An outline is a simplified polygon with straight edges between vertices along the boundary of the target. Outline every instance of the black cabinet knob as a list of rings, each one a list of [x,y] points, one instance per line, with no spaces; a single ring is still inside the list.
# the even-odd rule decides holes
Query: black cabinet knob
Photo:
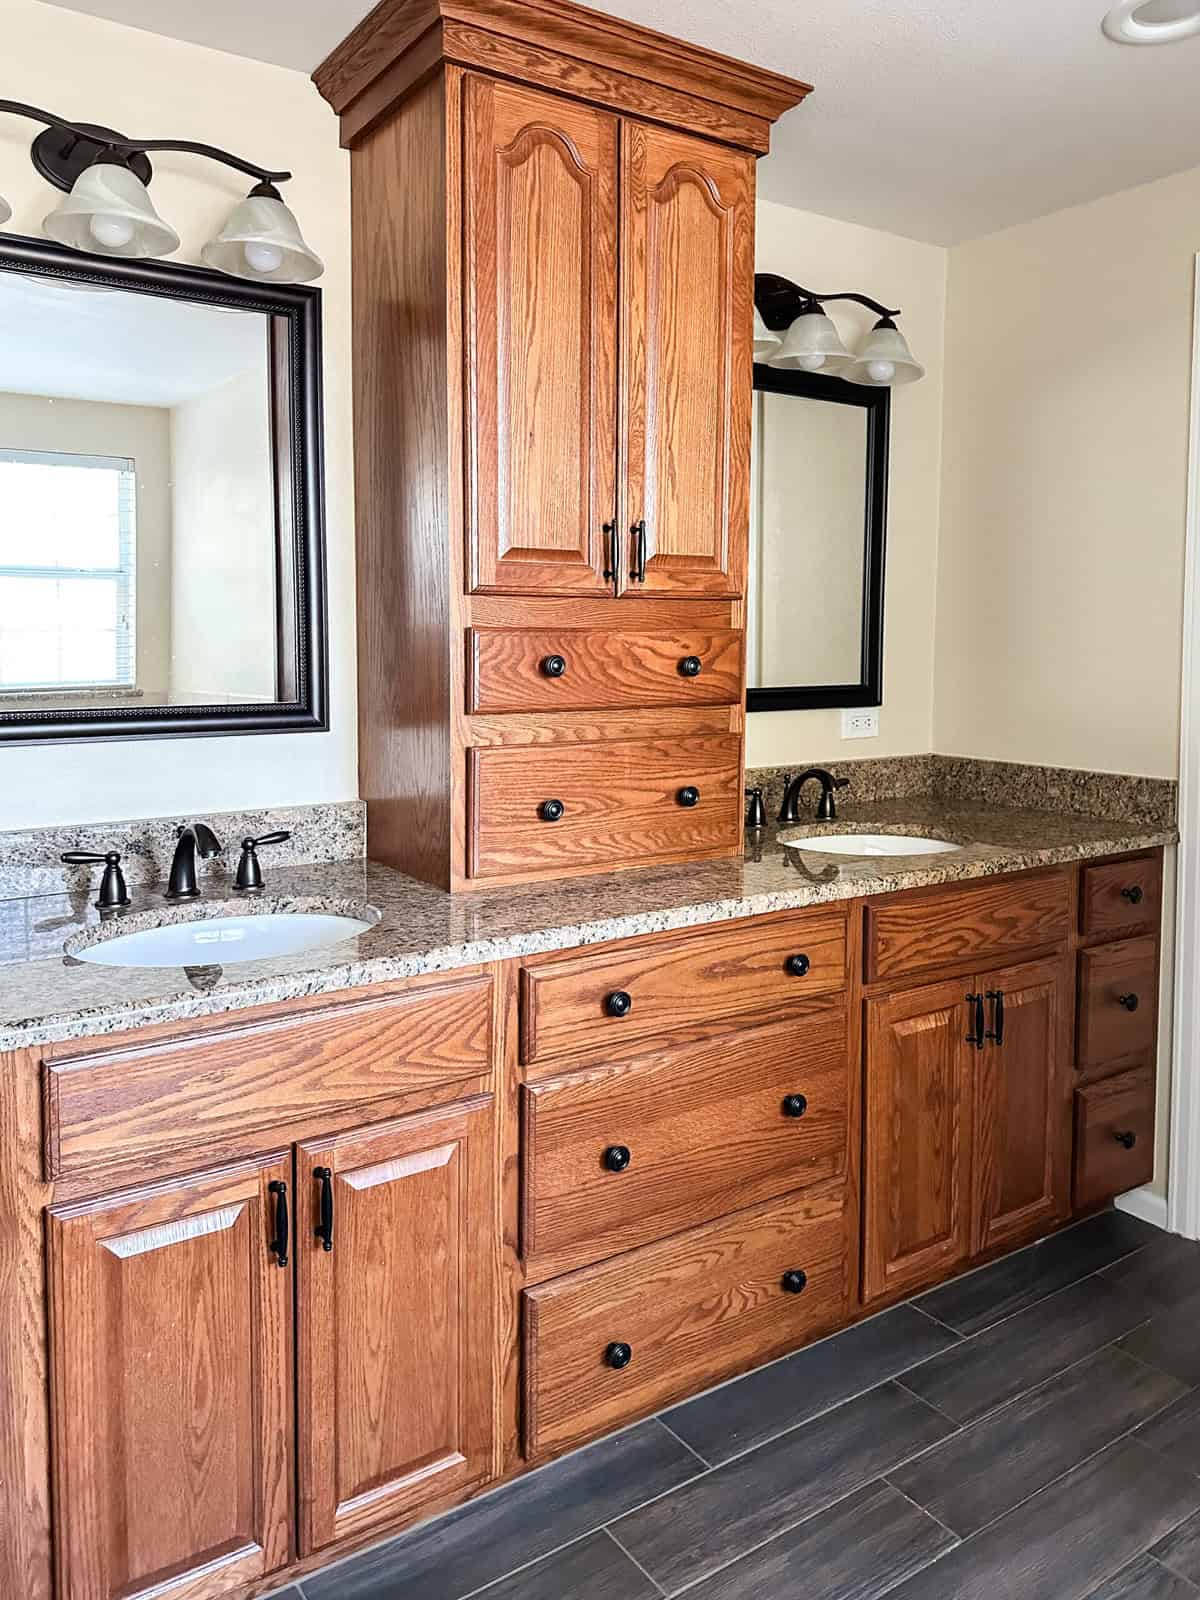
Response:
[[[696,807],[700,800],[700,790],[693,786],[685,786],[678,791],[676,796],[678,804],[686,808]]]
[[[811,965],[810,960],[806,954],[798,953],[788,957],[786,963],[786,969],[792,976],[803,977],[809,972]]]
[[[679,671],[685,678],[696,678],[702,673],[702,660],[697,656],[691,655],[682,659],[679,664]]]
[[[604,1358],[607,1365],[614,1370],[621,1370],[627,1367],[632,1361],[632,1348],[628,1343],[620,1342],[613,1342],[607,1346]]]
[[[561,799],[546,799],[539,807],[539,816],[543,821],[552,823],[559,821],[564,814],[565,807]]]
[[[609,1172],[618,1173],[625,1171],[631,1163],[631,1152],[628,1147],[621,1145],[615,1145],[607,1148],[603,1155],[603,1165]]]
[[[608,1016],[616,1018],[622,1018],[628,1015],[632,1007],[632,997],[628,992],[619,990],[611,993],[605,999],[604,1007]]]
[[[552,654],[541,659],[540,668],[543,675],[549,678],[561,678],[567,670],[567,661],[562,655]]]
[[[1135,1132],[1131,1131],[1114,1131],[1114,1139],[1127,1151],[1132,1150],[1135,1146],[1137,1142],[1137,1136]]]
[[[1133,885],[1123,888],[1120,892],[1122,897],[1126,899],[1129,903],[1136,906],[1141,903],[1144,897],[1144,891],[1139,885]]]
[[[783,1116],[791,1118],[799,1118],[804,1116],[808,1108],[808,1102],[806,1096],[801,1093],[793,1093],[785,1096],[782,1102]]]
[[[1131,1013],[1136,1012],[1140,1003],[1139,996],[1133,992],[1117,996],[1117,1003],[1127,1011]]]
[[[786,1293],[796,1294],[803,1292],[807,1285],[807,1274],[801,1269],[793,1269],[785,1272],[782,1277],[781,1286]]]

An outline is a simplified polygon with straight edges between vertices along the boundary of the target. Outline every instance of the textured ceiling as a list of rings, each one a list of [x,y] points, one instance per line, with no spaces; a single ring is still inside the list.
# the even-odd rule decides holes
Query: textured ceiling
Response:
[[[1099,22],[1108,0],[804,0],[593,0],[599,8],[807,80],[817,91],[776,129],[772,154],[760,168],[760,193],[771,199],[939,243],[952,243],[1200,163],[1200,36],[1172,46],[1141,48],[1115,45],[1103,37]],[[73,9],[307,71],[370,9],[364,0],[132,0],[76,0]],[[1156,10],[1176,8],[1183,0],[1151,0]]]

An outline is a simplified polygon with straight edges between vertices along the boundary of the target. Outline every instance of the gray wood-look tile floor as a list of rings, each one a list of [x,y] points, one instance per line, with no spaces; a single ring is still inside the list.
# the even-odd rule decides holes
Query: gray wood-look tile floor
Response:
[[[1123,1214],[1110,1211],[506,1485],[432,1523],[306,1578],[279,1600],[653,1600],[683,1594],[702,1600],[1038,1600],[1200,1600],[1200,1245],[1167,1236]]]

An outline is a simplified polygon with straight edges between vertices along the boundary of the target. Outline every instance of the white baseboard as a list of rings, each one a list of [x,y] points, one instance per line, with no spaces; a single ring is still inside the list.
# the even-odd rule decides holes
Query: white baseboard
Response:
[[[1114,1203],[1116,1208],[1163,1230],[1167,1230],[1167,1203],[1165,1197],[1156,1193],[1147,1187],[1141,1187],[1116,1198]]]

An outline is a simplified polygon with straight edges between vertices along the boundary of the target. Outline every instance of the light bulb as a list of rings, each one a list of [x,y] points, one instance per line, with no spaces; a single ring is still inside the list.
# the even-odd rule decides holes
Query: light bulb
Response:
[[[266,275],[279,269],[283,261],[283,251],[278,247],[268,243],[249,241],[243,247],[246,263],[254,272]]]
[[[867,363],[867,371],[872,380],[879,384],[888,384],[894,379],[896,370],[895,362],[884,360],[874,360]]]
[[[98,244],[111,249],[115,249],[128,245],[133,239],[135,230],[133,222],[125,218],[113,216],[95,215],[89,220],[89,231],[92,237]]]
[[[825,366],[827,357],[824,353],[816,352],[798,357],[798,364],[802,370],[813,372],[818,370]]]

